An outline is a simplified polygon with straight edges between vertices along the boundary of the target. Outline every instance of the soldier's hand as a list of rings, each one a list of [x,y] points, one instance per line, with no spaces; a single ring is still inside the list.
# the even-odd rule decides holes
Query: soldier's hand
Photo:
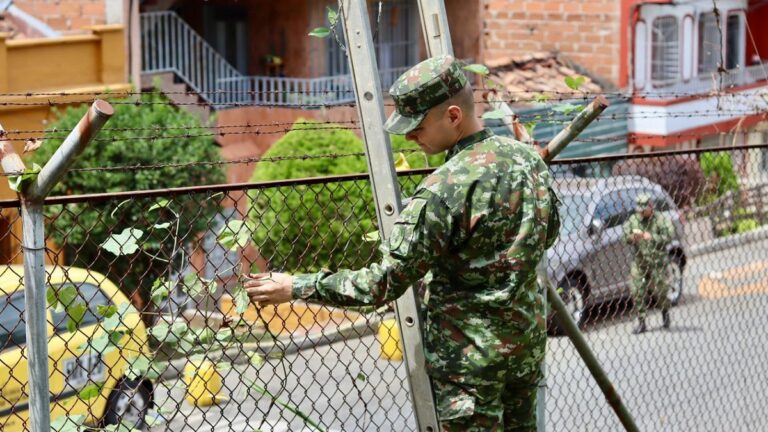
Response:
[[[251,301],[261,305],[278,304],[292,300],[293,276],[289,274],[269,272],[267,273],[249,274],[244,284],[247,293]]]
[[[651,240],[652,238],[651,234],[648,232],[643,232],[642,237],[643,240]]]

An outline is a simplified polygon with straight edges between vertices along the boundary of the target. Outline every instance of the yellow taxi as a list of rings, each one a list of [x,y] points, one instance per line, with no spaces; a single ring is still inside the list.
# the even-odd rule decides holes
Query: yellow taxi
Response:
[[[51,419],[55,423],[57,419],[79,418],[90,424],[106,425],[123,423],[144,430],[146,415],[152,404],[152,382],[144,377],[128,379],[129,363],[148,350],[147,331],[138,313],[117,286],[101,274],[80,268],[52,266],[46,269],[48,276],[48,339],[51,404]],[[28,362],[25,352],[26,338],[24,314],[23,266],[0,266],[0,431],[11,432],[27,430],[29,413],[28,386]],[[78,306],[62,307],[65,303]]]

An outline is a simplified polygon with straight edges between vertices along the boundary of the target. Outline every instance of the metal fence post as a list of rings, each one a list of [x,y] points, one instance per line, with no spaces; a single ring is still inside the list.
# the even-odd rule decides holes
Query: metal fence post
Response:
[[[343,21],[351,74],[354,81],[357,104],[366,150],[368,165],[382,240],[389,234],[401,207],[400,196],[389,137],[384,128],[385,114],[382,102],[383,98],[370,27],[366,0],[339,0],[340,17]],[[412,288],[396,301],[396,309],[412,399],[418,428],[422,431],[435,432],[439,429],[430,381],[426,372],[422,338],[422,327],[417,298]]]
[[[24,274],[26,350],[28,360],[30,428],[31,432],[50,432],[50,405],[46,300],[45,243],[43,203],[46,196],[90,140],[113,114],[113,109],[106,101],[96,100],[88,111],[31,183],[21,190],[21,213],[23,230],[22,247],[24,255]],[[0,142],[0,156],[4,171],[8,174],[23,172],[26,168],[9,141]]]

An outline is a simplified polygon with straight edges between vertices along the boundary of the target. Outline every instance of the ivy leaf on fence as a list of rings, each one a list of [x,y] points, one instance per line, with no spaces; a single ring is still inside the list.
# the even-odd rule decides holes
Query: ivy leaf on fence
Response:
[[[129,255],[135,253],[139,248],[137,241],[143,237],[144,233],[142,230],[134,228],[126,228],[118,235],[113,234],[104,242],[99,246],[116,256]]]
[[[156,305],[160,305],[169,295],[171,288],[171,283],[164,278],[157,278],[153,283],[150,293],[150,301]]]
[[[34,163],[32,168],[28,168],[23,171],[20,175],[12,176],[8,176],[9,187],[16,192],[22,192],[27,186],[30,183],[35,179],[41,170],[41,168],[38,164]]]
[[[237,314],[243,314],[247,310],[250,303],[249,298],[245,289],[242,285],[238,285],[233,288],[232,296],[236,309]]]
[[[66,285],[57,289],[50,285],[47,289],[47,295],[46,295],[49,306],[58,312],[63,311],[73,303],[77,296],[77,289],[71,285]]]
[[[564,114],[564,115],[568,115],[574,112],[580,112],[586,107],[582,105],[576,105],[568,103],[563,103],[552,107],[552,111]]]
[[[98,397],[101,392],[102,385],[96,383],[92,383],[81,390],[78,395],[81,400],[86,401]]]
[[[338,18],[338,12],[330,7],[328,7],[327,10],[327,15],[328,21],[330,26],[333,27],[337,24]]]
[[[487,112],[485,112],[482,116],[482,118],[487,120],[488,119],[504,119],[507,115],[503,110],[499,109]]]
[[[192,297],[196,297],[204,291],[208,291],[210,293],[214,293],[216,289],[216,285],[214,281],[206,279],[200,277],[195,273],[190,273],[185,276],[183,280],[184,288],[188,295]]]
[[[67,308],[67,314],[68,318],[67,323],[67,328],[69,332],[74,332],[78,326],[82,321],[88,308],[85,303],[78,303],[73,305],[72,305]]]
[[[217,237],[219,243],[225,248],[231,251],[241,248],[246,247],[249,243],[255,230],[255,226],[252,221],[234,220],[229,220],[222,228]]]
[[[329,36],[330,34],[330,29],[326,27],[318,27],[314,29],[307,35],[320,38],[325,38]]]
[[[376,231],[369,232],[363,235],[362,240],[368,242],[378,242],[380,239],[380,235],[378,230]]]
[[[464,66],[463,69],[483,76],[488,75],[490,72],[487,66],[480,64],[469,64],[471,65]]]
[[[578,90],[584,83],[586,79],[584,76],[576,75],[574,76],[569,76],[564,79],[566,85],[573,90]]]
[[[86,417],[83,415],[78,415],[74,416],[62,416],[55,419],[51,424],[51,432],[79,432],[84,424]]]
[[[105,318],[109,318],[113,316],[118,310],[116,305],[97,305],[96,308],[96,313],[101,316]]]

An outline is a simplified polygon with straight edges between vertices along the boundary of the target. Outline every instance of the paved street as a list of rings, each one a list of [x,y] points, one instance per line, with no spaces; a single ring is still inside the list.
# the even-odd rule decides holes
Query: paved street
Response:
[[[685,272],[685,300],[672,311],[673,325],[670,331],[657,330],[661,319],[656,311],[650,317],[651,332],[638,336],[629,334],[633,324],[630,314],[606,306],[607,316],[587,326],[586,337],[643,431],[751,431],[768,429],[768,421],[760,414],[767,396],[768,366],[765,356],[768,297],[768,240],[692,259]],[[261,367],[243,366],[225,372],[225,393],[231,400],[209,408],[193,408],[183,400],[184,387],[172,382],[165,383],[173,389],[158,389],[157,400],[168,413],[169,423],[158,426],[154,430],[289,431],[310,430],[299,417],[278,405],[270,406],[271,399],[238,383],[254,379],[283,401],[297,406],[314,421],[320,421],[332,430],[414,430],[402,364],[378,360],[378,344],[373,336],[340,343],[269,361]],[[546,365],[548,369],[547,429],[554,431],[619,430],[620,426],[567,338],[550,338]],[[355,379],[361,372],[366,380]]]

